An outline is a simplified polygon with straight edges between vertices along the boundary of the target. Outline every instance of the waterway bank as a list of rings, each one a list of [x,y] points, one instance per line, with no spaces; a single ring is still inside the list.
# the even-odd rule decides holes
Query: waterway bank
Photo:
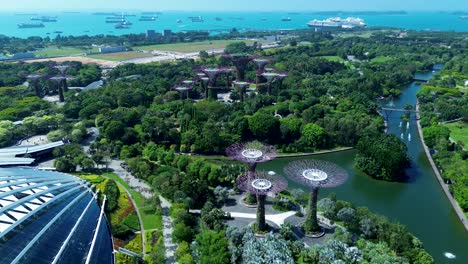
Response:
[[[426,144],[425,145],[421,124],[420,126],[419,109],[419,102],[416,102],[416,111],[417,121],[416,119],[417,124],[418,132],[423,148],[431,166],[434,173],[445,194],[450,202],[453,208],[458,216],[466,231],[468,231],[468,223],[464,213],[458,203],[454,198],[450,192],[448,186],[444,182],[439,170],[436,165],[433,159],[429,149]]]

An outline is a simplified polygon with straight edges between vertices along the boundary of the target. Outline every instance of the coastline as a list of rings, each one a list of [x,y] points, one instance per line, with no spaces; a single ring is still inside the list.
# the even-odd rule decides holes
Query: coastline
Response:
[[[416,107],[417,123],[418,133],[426,155],[431,165],[433,171],[438,181],[456,213],[461,222],[464,226],[466,231],[468,231],[468,222],[463,211],[459,205],[450,192],[448,186],[444,182],[440,173],[430,153],[429,149],[425,143],[422,130],[420,123],[419,108],[419,103],[417,100]]]
[[[317,152],[307,153],[306,153],[286,154],[282,155],[281,154],[276,157],[277,159],[284,158],[298,157],[309,156],[320,155],[333,153],[340,152],[348,151],[354,149],[353,147],[346,147],[344,148],[332,150],[326,150]]]

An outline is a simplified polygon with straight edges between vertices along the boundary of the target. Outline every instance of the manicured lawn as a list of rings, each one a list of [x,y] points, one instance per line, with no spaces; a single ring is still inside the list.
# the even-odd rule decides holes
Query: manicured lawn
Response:
[[[125,52],[121,52],[115,53],[103,54],[91,55],[87,57],[91,58],[104,60],[113,61],[122,61],[139,58],[151,57],[154,55],[147,53],[138,52],[132,51],[129,51]]]
[[[464,143],[466,149],[468,146],[468,124],[463,122],[457,122],[455,123],[445,124],[450,130],[451,131],[450,136],[452,139],[456,141],[456,142],[461,141]]]
[[[72,47],[49,47],[44,49],[36,51],[33,53],[37,56],[44,57],[53,57],[64,56],[81,55],[85,53],[90,51],[95,52],[97,52],[97,48],[94,48],[90,50],[89,49],[85,49]]]
[[[338,62],[344,62],[346,61],[342,58],[338,56],[322,56],[320,57],[329,61]]]
[[[372,36],[373,32],[369,31],[370,32],[359,32],[345,33],[341,33],[337,34],[338,37],[347,38],[351,37],[355,37],[370,38]]]
[[[256,41],[252,40],[211,40],[213,41],[190,42],[182,43],[166,44],[143,46],[137,46],[132,48],[135,50],[152,50],[167,51],[187,53],[194,52],[198,52],[204,50],[221,49],[225,48],[229,44],[235,42],[244,41],[247,45],[251,45]],[[262,43],[262,40],[258,40],[257,43]]]
[[[383,56],[379,56],[374,58],[369,62],[374,63],[384,63],[390,61],[394,59],[393,57]]]

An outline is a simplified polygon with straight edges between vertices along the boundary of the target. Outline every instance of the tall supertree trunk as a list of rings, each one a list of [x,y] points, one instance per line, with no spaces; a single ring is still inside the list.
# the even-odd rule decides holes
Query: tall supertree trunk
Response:
[[[68,91],[68,86],[67,81],[65,78],[63,81],[63,91],[66,92]]]
[[[237,77],[236,75],[237,81],[243,82],[245,78],[245,68],[243,67],[239,67],[237,70]]]
[[[64,95],[63,90],[60,84],[60,82],[58,86],[59,100],[60,102],[64,102]]]
[[[306,233],[311,232],[315,232],[320,230],[320,228],[318,224],[317,215],[317,200],[318,196],[319,188],[314,187],[310,193],[309,201],[308,210],[306,218],[304,225],[304,229]]]
[[[272,86],[272,82],[268,82],[268,87],[267,94],[270,95],[271,95]]]
[[[257,194],[257,217],[256,215],[257,223],[257,231],[266,231],[267,227],[265,219],[265,205],[266,195],[263,195]]]
[[[243,102],[244,100],[244,92],[245,88],[244,87],[240,87],[239,90],[240,101]]]
[[[41,97],[41,93],[39,89],[39,86],[37,81],[33,82],[33,87],[35,91],[36,96]]]
[[[228,73],[226,76],[226,89],[229,89],[230,85],[230,77]]]
[[[248,173],[250,177],[251,175],[251,177],[255,175],[256,167],[257,163],[255,162],[253,163],[248,163]]]

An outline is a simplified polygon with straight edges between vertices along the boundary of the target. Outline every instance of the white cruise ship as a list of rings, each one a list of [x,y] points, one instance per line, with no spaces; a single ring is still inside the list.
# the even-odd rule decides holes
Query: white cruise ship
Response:
[[[352,17],[350,17],[343,19],[339,17],[332,17],[334,18],[329,18],[324,20],[320,20],[314,19],[306,24],[310,27],[332,27],[339,28],[337,27],[346,28],[354,28],[358,27],[362,28],[367,26],[363,19]]]

